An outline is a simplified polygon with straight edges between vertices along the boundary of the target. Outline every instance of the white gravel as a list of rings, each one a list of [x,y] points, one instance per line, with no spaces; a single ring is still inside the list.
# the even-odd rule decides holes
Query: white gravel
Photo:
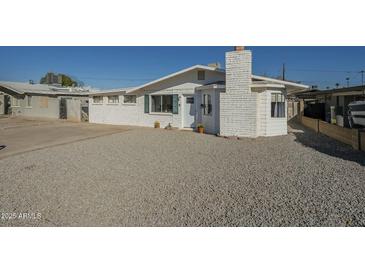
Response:
[[[286,136],[266,138],[233,140],[190,132],[147,129],[134,129],[126,132],[51,148],[25,153],[0,160],[0,213],[6,218],[0,219],[0,226],[365,226],[365,153],[356,151],[324,136],[309,132],[303,133],[299,126],[297,131]],[[41,218],[8,219],[6,213],[25,213],[41,213]]]

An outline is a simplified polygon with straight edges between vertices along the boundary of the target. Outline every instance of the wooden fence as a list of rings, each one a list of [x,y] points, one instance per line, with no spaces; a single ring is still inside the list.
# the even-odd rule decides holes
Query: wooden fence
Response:
[[[301,121],[302,124],[307,127],[315,131],[315,132],[319,132],[319,120],[317,119],[313,119],[308,117],[302,116]]]
[[[339,141],[352,146],[354,149],[361,150],[365,151],[365,132],[361,131],[358,129],[351,129],[342,127],[328,123],[318,119],[315,119],[303,116],[300,116],[299,121],[305,126],[313,130],[318,133],[321,133]]]

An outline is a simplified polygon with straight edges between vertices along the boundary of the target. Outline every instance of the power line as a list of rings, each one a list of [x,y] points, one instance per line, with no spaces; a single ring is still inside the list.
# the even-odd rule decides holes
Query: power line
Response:
[[[150,81],[157,78],[111,78],[93,77],[87,77],[79,76],[77,77],[81,79],[96,80],[102,80],[119,81]]]
[[[300,71],[317,72],[323,72],[340,73],[360,73],[359,71],[343,70],[328,70],[312,69],[290,69],[290,71]]]

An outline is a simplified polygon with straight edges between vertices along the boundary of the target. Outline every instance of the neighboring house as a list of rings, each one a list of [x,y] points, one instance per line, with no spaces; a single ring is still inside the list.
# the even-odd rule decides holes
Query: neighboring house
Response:
[[[66,119],[76,121],[87,120],[88,108],[88,92],[79,89],[56,87],[48,85],[11,82],[0,82],[0,90],[3,94],[1,98],[7,106],[4,110],[4,114],[8,114],[14,116],[20,116],[38,118]]]
[[[304,115],[308,117],[320,119],[329,123],[333,123],[343,127],[350,127],[348,116],[349,109],[348,106],[350,102],[365,100],[365,86],[351,86],[353,87],[340,88],[328,90],[314,90],[303,92],[296,94],[296,96],[304,101]]]
[[[249,137],[283,135],[287,133],[287,94],[293,94],[308,89],[308,86],[292,82],[279,80],[271,78],[252,75],[252,57],[250,51],[245,50],[241,47],[237,47],[235,51],[226,53],[226,70],[213,66],[196,65],[145,84],[138,87],[91,93],[89,103],[90,123],[100,123],[143,126],[153,127],[155,121],[159,121],[162,127],[169,125],[182,129],[187,128],[194,128],[199,124],[203,124],[206,132],[213,134],[219,134],[223,136],[236,136]]]

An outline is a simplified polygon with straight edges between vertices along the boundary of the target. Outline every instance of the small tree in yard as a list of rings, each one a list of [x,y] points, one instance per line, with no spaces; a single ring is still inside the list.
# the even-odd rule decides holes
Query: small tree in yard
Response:
[[[65,87],[78,86],[78,82],[72,79],[71,77],[64,74],[56,74],[52,72],[47,72],[47,74],[43,77],[41,78],[40,83],[42,84],[46,84],[51,85],[56,84],[61,85]]]
[[[72,78],[66,75],[62,74],[62,86],[69,87],[73,86],[77,86],[77,82],[73,80],[72,79]]]

